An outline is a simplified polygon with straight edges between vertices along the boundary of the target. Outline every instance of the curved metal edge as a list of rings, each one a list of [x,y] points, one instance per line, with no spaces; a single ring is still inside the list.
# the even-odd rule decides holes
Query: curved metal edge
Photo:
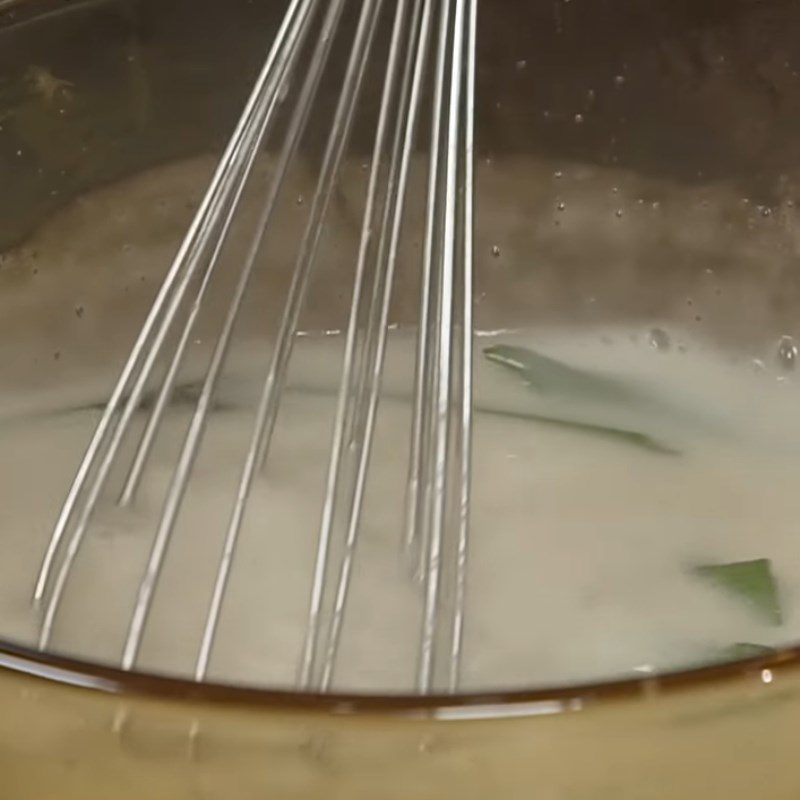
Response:
[[[683,691],[744,680],[762,683],[765,669],[775,675],[800,667],[800,645],[780,649],[769,655],[728,663],[641,677],[566,686],[443,695],[382,695],[334,693],[318,694],[208,682],[199,684],[191,680],[144,672],[131,672],[58,654],[45,654],[28,647],[0,639],[0,680],[6,672],[55,684],[117,695],[130,695],[179,701],[267,708],[284,711],[307,711],[338,715],[385,714],[407,717],[425,717],[444,720],[516,717],[579,711],[599,701],[629,699]],[[72,13],[89,7],[108,4],[109,0],[76,0],[54,8],[53,0],[0,0],[0,32],[42,19]],[[19,9],[25,13],[9,15]]]
[[[649,698],[740,681],[751,681],[755,684],[776,683],[781,674],[794,670],[800,665],[800,646],[783,649],[771,654],[740,661],[655,675],[576,685],[421,696],[410,694],[389,695],[333,693],[322,694],[211,682],[199,683],[187,679],[146,672],[131,672],[58,654],[45,654],[26,646],[0,641],[0,681],[6,672],[56,684],[115,695],[217,705],[242,706],[288,712],[312,712],[347,716],[369,714],[446,720],[471,719],[496,719],[578,712],[606,701]]]

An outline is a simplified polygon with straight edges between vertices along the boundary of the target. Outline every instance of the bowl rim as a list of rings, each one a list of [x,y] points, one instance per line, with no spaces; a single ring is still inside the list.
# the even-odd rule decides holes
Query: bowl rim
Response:
[[[554,685],[440,694],[322,693],[210,681],[199,682],[186,678],[144,671],[127,671],[115,666],[52,652],[45,652],[0,637],[0,680],[9,675],[41,680],[58,686],[73,687],[111,695],[234,706],[266,708],[278,711],[303,711],[342,715],[386,714],[398,716],[421,716],[453,719],[474,717],[493,718],[579,711],[594,701],[618,700],[678,692],[746,680],[765,682],[764,674],[794,670],[800,665],[800,644],[775,649],[765,654],[725,663],[715,663],[662,673],[644,673],[640,675],[565,685]],[[20,26],[45,17],[73,13],[104,0],[81,0],[60,5],[48,0],[0,0],[0,30]]]
[[[774,682],[774,674],[795,670],[800,664],[800,645],[790,646],[750,658],[666,672],[572,684],[476,691],[448,694],[309,692],[292,689],[228,683],[213,680],[197,682],[188,678],[137,670],[126,671],[118,667],[51,652],[42,652],[27,646],[0,639],[0,679],[9,674],[41,680],[54,684],[125,697],[268,709],[275,711],[304,711],[338,715],[375,714],[453,719],[518,717],[579,711],[596,702],[642,698],[746,681],[762,684]]]

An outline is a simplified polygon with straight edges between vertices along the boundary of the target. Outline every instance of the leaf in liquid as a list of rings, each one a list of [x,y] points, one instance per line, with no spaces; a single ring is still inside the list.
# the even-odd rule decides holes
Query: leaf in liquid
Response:
[[[690,662],[684,666],[691,669],[702,668],[712,665],[726,664],[734,662],[757,658],[765,658],[771,656],[776,652],[774,648],[756,643],[748,642],[738,642],[725,646],[718,646],[710,647],[705,651],[704,655],[695,662]]]
[[[636,431],[551,417],[534,413],[517,412],[477,407],[482,412],[495,416],[531,421],[536,423],[608,438],[612,438],[625,443],[663,455],[680,455],[681,451],[674,448],[646,434]]]
[[[775,651],[773,647],[747,642],[740,642],[731,645],[723,649],[720,654],[720,660],[725,662],[743,660],[747,659],[772,655]]]
[[[638,388],[616,378],[587,370],[577,369],[527,348],[510,345],[495,345],[484,349],[484,354],[487,359],[514,372],[530,387],[545,396],[576,397],[607,405],[640,404],[650,401]],[[640,431],[596,423],[556,418],[533,413],[495,412],[507,416],[512,416],[620,439],[630,444],[663,454],[679,454],[677,450]]]
[[[509,345],[495,345],[484,349],[484,354],[488,360],[502,365],[516,372],[526,383],[542,394],[574,395],[607,402],[628,402],[641,398],[640,392],[623,381],[603,374],[577,369],[527,348]]]
[[[782,624],[782,613],[779,600],[777,584],[772,573],[770,560],[765,558],[721,564],[701,565],[694,569],[695,574],[745,601],[763,617],[775,625]]]

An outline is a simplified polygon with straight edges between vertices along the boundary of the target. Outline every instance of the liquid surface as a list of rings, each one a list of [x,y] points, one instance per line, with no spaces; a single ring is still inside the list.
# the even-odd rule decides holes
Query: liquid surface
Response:
[[[478,338],[479,350],[499,342],[531,345],[557,360],[622,378],[658,400],[652,407],[598,402],[577,396],[546,397],[479,355],[477,371],[473,500],[462,688],[488,688],[591,680],[700,663],[738,641],[772,645],[791,641],[798,631],[799,557],[795,532],[800,500],[793,488],[800,455],[796,386],[694,347],[655,353],[645,336],[632,343],[629,331],[607,330],[578,338],[545,330]],[[234,566],[212,665],[214,678],[262,684],[292,684],[302,643],[329,448],[340,344],[338,337],[306,337],[298,343],[297,359],[268,464],[257,482]],[[399,691],[412,688],[423,595],[400,555],[410,412],[408,400],[414,340],[400,331],[392,339],[359,548],[336,675],[338,688]],[[245,370],[222,391],[166,565],[139,664],[158,671],[191,672],[224,532],[249,436],[258,383]],[[133,512],[104,506],[80,556],[57,622],[53,648],[113,663],[118,657],[171,466],[191,409],[178,404],[169,413],[154,462]],[[4,559],[0,615],[5,637],[32,642],[38,620],[28,606],[33,577],[63,489],[99,412],[66,408],[57,413],[3,420],[0,467],[5,497],[0,522],[15,559]],[[780,593],[784,624],[773,627],[745,603],[692,575],[692,565],[762,558],[771,559]],[[612,432],[622,430],[644,433],[665,446],[662,452]],[[575,428],[525,415],[579,422]]]
[[[762,364],[738,347],[723,348],[678,322],[563,325],[550,322],[476,336],[473,486],[461,691],[557,685],[677,669],[719,659],[738,643],[772,646],[800,639],[800,549],[797,545],[800,390],[794,374],[794,342],[773,343]],[[4,387],[0,397],[0,637],[35,645],[42,615],[29,604],[36,572],[61,504],[118,369],[185,226],[198,190],[208,175],[203,165],[171,166],[81,199],[6,261],[0,351]],[[342,335],[313,332],[342,327],[353,260],[333,249],[320,269],[322,291],[312,292],[296,347],[269,459],[254,488],[236,552],[209,672],[213,680],[294,687],[305,632],[343,347]],[[159,584],[137,664],[138,668],[191,676],[270,351],[263,320],[277,318],[286,290],[280,279],[302,231],[292,202],[267,281],[256,284],[215,405]],[[344,691],[414,691],[424,592],[401,553],[410,432],[415,338],[413,325],[391,331],[363,516],[333,686]],[[113,504],[128,461],[121,462],[83,544],[57,616],[50,648],[117,665],[172,469],[192,411],[224,293],[214,292],[196,338],[135,506],[124,511]],[[782,624],[775,625],[742,597],[696,575],[696,566],[769,558],[778,593]],[[536,375],[523,376],[485,355],[525,347],[539,359]],[[448,624],[454,560],[451,541],[444,553],[442,628]],[[358,242],[346,202],[334,209],[340,246]],[[416,286],[399,285],[397,318],[416,308]],[[482,267],[485,286],[506,286],[492,271],[499,259],[491,254]],[[343,545],[336,527],[329,587],[334,584]],[[438,648],[437,686],[447,668],[447,643]],[[308,196],[308,179],[300,175],[294,188]],[[537,296],[537,318],[545,313],[547,298]],[[134,433],[145,423],[145,410],[136,415]]]

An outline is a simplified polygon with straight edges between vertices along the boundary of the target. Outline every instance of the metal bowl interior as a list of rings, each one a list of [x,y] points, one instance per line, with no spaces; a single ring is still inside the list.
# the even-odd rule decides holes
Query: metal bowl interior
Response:
[[[584,325],[620,318],[703,326],[703,335],[751,358],[781,334],[795,331],[800,288],[793,231],[800,125],[796,49],[800,16],[791,3],[606,2],[587,5],[567,1],[483,6],[479,51],[477,270],[480,326],[523,324],[533,316]],[[634,798],[645,781],[653,798],[680,796],[788,797],[799,788],[787,773],[797,700],[796,649],[766,658],[653,679],[450,698],[316,696],[255,690],[142,675],[32,652],[8,642],[0,646],[0,690],[6,699],[2,763],[12,797],[141,797],[140,765],[148,765],[151,797],[255,797],[274,790],[289,796],[481,797],[491,789],[512,798],[533,782],[555,798]],[[0,153],[4,190],[0,196],[0,251],[21,247],[42,222],[87,191],[171,161],[220,152],[283,10],[280,3],[113,0],[74,3],[25,1],[0,4]],[[114,369],[129,345],[149,296],[144,290],[127,308],[117,336],[94,351]],[[7,353],[36,335],[8,314],[0,321],[5,385],[23,375]],[[78,353],[89,347],[85,330],[55,325],[43,347]],[[352,159],[369,150],[370,129],[354,131]],[[322,132],[305,143],[309,164],[319,158]],[[0,263],[0,287],[21,277]],[[734,764],[733,752],[751,747],[750,763]],[[261,758],[284,766],[265,775]],[[376,104],[378,87],[366,87],[367,103]],[[670,771],[677,762],[688,765],[679,779]],[[648,226],[631,221],[649,213]]]

